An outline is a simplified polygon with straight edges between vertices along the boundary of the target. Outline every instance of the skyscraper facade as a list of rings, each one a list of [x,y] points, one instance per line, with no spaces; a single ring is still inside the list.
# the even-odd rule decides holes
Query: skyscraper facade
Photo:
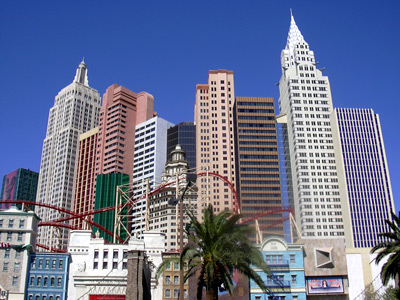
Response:
[[[235,102],[234,117],[235,115],[236,157],[237,191],[239,195],[241,213],[248,217],[254,217],[266,213],[282,209],[282,205],[278,149],[274,102],[274,98],[252,97],[236,97]],[[258,218],[259,229],[265,238],[269,235],[284,236],[283,217],[282,213],[272,213],[265,216]]]
[[[77,215],[94,209],[94,191],[96,179],[95,172],[96,145],[97,141],[98,127],[93,129],[80,135],[79,140],[78,163],[75,182],[74,201],[74,211]],[[73,225],[79,228],[83,229],[85,225],[84,221],[80,218],[73,219]],[[87,216],[87,218],[93,219],[93,216]]]
[[[340,152],[333,143],[331,115],[333,110],[329,81],[327,76],[323,76],[321,70],[317,69],[314,53],[304,39],[295,22],[292,15],[286,47],[281,53],[282,76],[279,83],[280,94],[279,103],[281,118],[287,122],[284,132],[285,138],[285,158],[290,169],[288,181],[290,190],[289,194],[291,203],[295,210],[295,218],[302,235],[307,238],[344,238],[350,245],[352,237],[350,230],[348,204],[344,176],[337,168],[341,158]]]
[[[133,168],[133,181],[132,186],[134,199],[142,197],[141,201],[138,201],[132,212],[132,233],[141,235],[145,227],[146,200],[143,197],[146,193],[147,186],[151,189],[158,186],[161,182],[161,177],[165,166],[167,154],[167,131],[173,124],[157,116],[150,119],[136,126],[135,145],[135,150]]]
[[[235,139],[233,125],[234,120],[233,113],[234,101],[235,97],[234,92],[234,80],[232,71],[223,70],[209,71],[208,84],[198,84],[196,87],[196,93],[195,112],[194,116],[196,128],[196,166],[199,171],[206,170],[217,173],[225,178],[235,186]],[[199,198],[198,209],[202,210],[210,203],[213,205],[216,212],[222,211],[226,209],[233,211],[236,204],[233,200],[234,198],[230,189],[227,185],[216,177],[203,176],[198,178],[197,183],[199,190]]]
[[[132,177],[133,167],[133,161],[135,145],[135,126],[153,117],[153,109],[154,101],[153,96],[145,92],[137,94],[121,86],[114,84],[107,89],[103,97],[103,104],[100,111],[99,124],[99,128],[96,159],[96,175],[116,172],[128,174]]]
[[[1,200],[18,200],[35,201],[36,197],[38,181],[39,173],[32,171],[28,169],[18,168],[18,169],[4,176],[3,179],[1,194]],[[12,205],[5,204],[0,205],[0,210],[5,209],[10,207]]]
[[[81,62],[78,68],[73,82],[59,92],[55,99],[54,106],[50,109],[46,135],[43,144],[41,163],[36,202],[49,204],[71,210],[73,197],[74,179],[76,168],[76,159],[78,152],[79,135],[97,126],[99,113],[101,104],[101,99],[99,93],[88,85],[87,67],[85,63]],[[51,236],[53,246],[65,248],[68,240],[68,230],[60,228],[61,229],[53,234],[50,228],[40,227],[38,236],[39,240],[42,244],[49,244]],[[39,217],[44,221],[50,221],[65,217],[67,215],[58,211],[42,207],[37,207],[36,210]]]
[[[341,146],[348,194],[354,243],[354,247],[370,248],[385,240],[377,235],[381,233],[392,231],[385,222],[385,220],[391,220],[391,213],[395,211],[389,173],[384,144],[379,117],[372,109],[335,108],[335,115],[338,131],[338,139],[337,143]]]
[[[168,161],[172,159],[172,153],[175,149],[176,145],[180,145],[180,146],[185,153],[185,157],[189,164],[189,169],[196,169],[196,128],[193,122],[182,122],[169,128],[167,132],[167,159]]]

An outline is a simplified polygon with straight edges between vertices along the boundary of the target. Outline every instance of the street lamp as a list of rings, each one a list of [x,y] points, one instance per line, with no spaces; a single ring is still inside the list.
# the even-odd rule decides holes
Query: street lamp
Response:
[[[184,196],[191,184],[196,181],[197,175],[192,173],[188,173],[187,175],[186,173],[186,184],[184,189],[179,199],[177,198],[173,198],[168,201],[168,204],[174,206],[172,205],[177,205],[177,204],[179,200],[180,226],[180,255],[183,251],[183,202]],[[183,271],[184,273],[183,265],[180,264],[179,282],[180,288],[179,296],[179,300],[183,300],[184,298],[184,278]],[[177,186],[179,185],[178,179],[176,182]],[[179,192],[179,188],[177,188],[178,193]],[[177,197],[179,196],[177,192]]]

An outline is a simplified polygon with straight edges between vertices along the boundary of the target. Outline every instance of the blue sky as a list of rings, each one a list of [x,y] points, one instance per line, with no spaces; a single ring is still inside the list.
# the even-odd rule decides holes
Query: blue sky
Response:
[[[48,114],[56,94],[73,80],[77,66],[84,56],[89,70],[89,85],[103,94],[108,86],[116,82],[136,92],[147,91],[155,97],[155,108],[159,115],[171,122],[192,121],[196,83],[207,83],[208,69],[228,69],[234,71],[236,96],[261,96],[279,98],[279,91],[276,85],[280,78],[280,52],[285,46],[290,20],[290,7],[304,37],[314,52],[320,67],[327,67],[323,74],[329,76],[334,107],[371,108],[380,115],[396,208],[400,208],[400,188],[397,184],[400,178],[399,137],[399,123],[400,97],[398,92],[400,63],[399,55],[400,39],[400,1],[320,1],[316,0],[302,1],[220,1],[3,1],[0,7],[0,57],[1,119],[0,176],[20,167],[39,171],[42,143],[45,136]]]

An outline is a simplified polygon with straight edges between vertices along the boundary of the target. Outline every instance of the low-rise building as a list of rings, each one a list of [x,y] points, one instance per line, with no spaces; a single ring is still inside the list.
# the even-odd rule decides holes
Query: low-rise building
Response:
[[[50,253],[41,252],[37,253],[31,253],[29,259],[27,278],[28,281],[25,300],[40,300],[44,299],[53,300],[65,300],[67,295],[68,272],[70,261],[70,255],[67,253]]]
[[[8,300],[23,300],[25,295],[26,285],[27,269],[30,251],[35,249],[37,233],[37,228],[39,219],[33,211],[20,210],[14,207],[8,209],[0,212],[0,284],[3,293],[8,294]]]
[[[256,270],[264,281],[269,292],[266,294],[256,285],[254,281],[250,281],[250,299],[253,300],[281,299],[290,300],[305,300],[306,298],[305,277],[303,248],[302,244],[287,244],[284,239],[280,237],[270,237],[263,242],[259,250],[263,253],[266,262],[270,268],[271,274],[269,275],[257,269]]]

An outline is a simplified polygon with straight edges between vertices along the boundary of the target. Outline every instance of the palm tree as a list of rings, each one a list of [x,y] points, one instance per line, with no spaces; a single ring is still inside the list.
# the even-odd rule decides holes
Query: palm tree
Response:
[[[222,287],[227,290],[232,294],[234,287],[232,278],[235,269],[254,281],[263,291],[266,291],[266,286],[258,273],[254,271],[254,266],[269,274],[270,273],[262,254],[256,246],[252,245],[248,238],[249,233],[253,231],[248,225],[238,223],[243,215],[236,215],[228,211],[224,211],[214,215],[213,205],[209,205],[204,212],[204,220],[201,224],[193,214],[189,214],[191,221],[191,228],[186,231],[189,241],[180,255],[180,265],[182,266],[186,261],[187,267],[184,278],[185,281],[192,276],[198,275],[197,296],[198,300],[202,299],[203,288],[206,287],[206,300],[214,300],[218,299],[218,289]],[[166,267],[172,260],[166,260],[160,266],[157,271],[159,277]]]
[[[384,258],[388,257],[387,262],[383,266],[381,272],[381,276],[382,282],[386,285],[390,279],[396,279],[396,276],[400,276],[400,219],[393,212],[392,214],[393,222],[389,220],[384,221],[388,224],[392,231],[380,234],[379,236],[387,238],[389,240],[378,244],[372,248],[371,253],[377,252],[378,254],[376,258],[376,264],[379,264]]]

